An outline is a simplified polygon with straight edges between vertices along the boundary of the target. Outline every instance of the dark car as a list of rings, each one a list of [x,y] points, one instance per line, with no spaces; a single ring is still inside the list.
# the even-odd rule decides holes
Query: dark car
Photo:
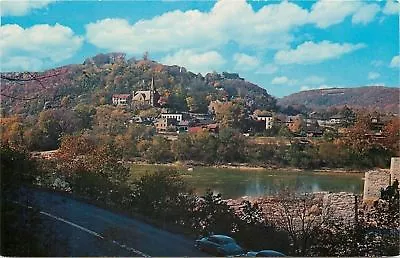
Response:
[[[245,252],[236,242],[233,238],[223,235],[210,235],[212,236],[205,237],[198,240],[196,240],[195,246],[201,250],[210,254],[218,256],[230,256],[239,255],[245,253]]]
[[[247,253],[246,256],[249,257],[282,257],[287,256],[279,252],[272,250],[261,250],[263,251],[254,252],[252,251]]]

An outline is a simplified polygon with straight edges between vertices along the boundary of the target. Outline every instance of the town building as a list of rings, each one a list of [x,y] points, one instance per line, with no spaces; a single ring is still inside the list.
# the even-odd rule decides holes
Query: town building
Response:
[[[182,120],[182,118],[183,114],[179,113],[162,113],[161,116],[161,118],[165,118],[176,119],[176,121],[181,122]]]
[[[199,125],[191,127],[188,128],[188,132],[191,133],[196,133],[206,131],[211,133],[215,133],[218,134],[219,132],[219,125],[215,123],[211,124],[203,125]]]
[[[258,115],[257,117],[256,115],[256,120],[259,121],[265,121],[265,129],[271,129],[273,124],[273,116],[271,115]]]
[[[129,123],[143,123],[144,121],[144,119],[142,117],[138,116],[133,116],[129,121]]]
[[[145,90],[133,91],[132,94],[132,102],[133,106],[138,108],[149,107],[158,107],[159,105],[160,96],[158,92],[155,89],[154,83],[154,79],[153,77],[151,82],[150,89],[151,90]]]
[[[178,123],[176,119],[170,118],[160,118],[154,123],[157,132],[164,132],[169,131],[170,128],[171,130],[172,131],[176,131],[176,126]]]
[[[345,120],[343,116],[339,115],[335,115],[331,117],[330,118],[329,123],[333,125],[341,124]]]
[[[113,94],[112,97],[112,101],[113,105],[120,106],[127,106],[129,104],[130,94]]]
[[[299,114],[300,115],[292,116],[287,116],[284,120],[283,119],[284,123],[291,132],[297,132],[304,123],[303,117]]]
[[[322,119],[317,119],[317,121],[318,125],[322,127],[326,127],[330,125],[329,120],[324,119],[320,118]]]
[[[133,95],[132,100],[135,103],[151,105],[152,102],[151,91],[133,91],[132,94]]]
[[[181,120],[183,121],[178,122],[176,126],[177,132],[187,132],[189,127],[190,122],[186,120]]]
[[[186,115],[191,118],[194,119],[201,121],[203,121],[212,120],[212,116],[210,114],[206,113],[200,113],[186,112],[182,112],[183,115]]]

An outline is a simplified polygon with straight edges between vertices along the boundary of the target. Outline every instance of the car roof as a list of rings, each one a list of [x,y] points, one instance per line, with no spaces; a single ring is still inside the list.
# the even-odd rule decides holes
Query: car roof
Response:
[[[285,256],[285,255],[277,251],[271,250],[261,250],[263,251],[259,251],[257,254],[257,255],[259,254],[264,255],[279,256]]]
[[[234,239],[230,237],[225,235],[212,235],[209,237],[215,237],[216,238],[228,240],[229,238],[229,240],[233,240]]]

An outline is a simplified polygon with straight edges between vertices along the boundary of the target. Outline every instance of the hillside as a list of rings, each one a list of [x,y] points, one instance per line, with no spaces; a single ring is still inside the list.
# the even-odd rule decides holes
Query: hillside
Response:
[[[234,73],[209,73],[204,76],[187,71],[184,67],[164,65],[150,60],[125,59],[125,53],[111,53],[109,54],[102,54],[86,59],[83,64],[74,64],[49,70],[42,73],[2,73],[2,95],[1,102],[2,112],[8,114],[37,114],[42,110],[46,102],[50,102],[54,105],[72,108],[79,104],[89,104],[95,106],[111,103],[111,94],[124,94],[139,90],[149,90],[151,81],[154,80],[155,89],[167,100],[166,106],[173,110],[183,111],[206,112],[210,101],[219,99],[224,100],[240,97],[246,103],[250,105],[250,109],[262,109],[273,110],[276,106],[276,100],[260,87],[245,80]]]
[[[287,96],[278,100],[278,105],[283,107],[300,105],[304,105],[312,110],[325,109],[331,107],[341,107],[345,105],[352,108],[359,109],[364,109],[375,110],[383,112],[399,113],[399,96],[400,92],[398,88],[393,88],[378,86],[368,86],[370,87],[348,88],[344,88],[324,89],[304,91]]]

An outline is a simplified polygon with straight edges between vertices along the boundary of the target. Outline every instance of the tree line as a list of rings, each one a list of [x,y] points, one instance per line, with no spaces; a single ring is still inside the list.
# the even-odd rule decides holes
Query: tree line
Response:
[[[156,133],[154,127],[128,123],[129,114],[123,110],[107,106],[95,108],[87,105],[80,105],[75,110],[61,109],[55,109],[42,111],[37,119],[32,119],[15,116],[0,118],[1,143],[32,151],[60,149],[61,152],[66,152],[70,149],[79,148],[84,141],[91,149],[103,146],[111,150],[109,154],[120,160],[140,160],[155,163],[162,163],[180,161],[205,164],[245,163],[261,166],[288,166],[306,168],[332,167],[357,168],[388,167],[391,156],[399,155],[400,124],[398,118],[394,118],[385,125],[382,130],[382,137],[374,137],[373,132],[373,126],[368,115],[359,115],[354,125],[348,127],[342,135],[331,132],[326,133],[323,137],[304,142],[295,137],[283,126],[279,129],[271,128],[279,132],[286,132],[275,137],[285,139],[282,143],[254,144],[251,137],[245,137],[240,130],[227,125],[221,124],[220,134],[215,134],[205,131],[193,134],[179,134],[177,140],[171,141]]]
[[[34,162],[21,151],[8,146],[1,146],[2,202],[6,200],[5,193],[15,192],[22,185],[34,185],[68,192],[72,195],[109,209],[127,212],[132,215],[141,215],[150,219],[151,223],[195,237],[218,233],[232,236],[245,248],[250,250],[272,249],[294,256],[387,256],[398,255],[399,201],[399,194],[398,184],[387,188],[383,197],[372,206],[359,206],[355,224],[349,225],[330,217],[321,221],[317,219],[313,199],[306,195],[297,195],[292,192],[280,193],[284,196],[274,204],[282,213],[277,213],[272,210],[265,210],[260,203],[243,202],[239,209],[228,204],[221,195],[207,190],[202,196],[196,196],[175,170],[161,171],[146,174],[137,179],[132,179],[126,167],[108,155],[110,150],[106,148],[91,150],[89,158],[83,160],[79,157],[88,148],[83,142],[83,149],[60,156],[57,162],[46,160]],[[2,216],[2,232],[8,232],[6,238],[2,237],[1,254],[16,255],[21,254],[30,256],[45,255],[51,246],[39,244],[39,240],[29,233],[36,228],[24,228],[25,223],[10,216]],[[2,205],[2,215],[15,214],[15,208]],[[29,174],[26,169],[21,169],[22,164],[29,166]],[[19,241],[25,241],[21,248],[17,248]],[[300,222],[299,227],[293,227],[295,221]],[[273,217],[279,215],[280,221]]]

